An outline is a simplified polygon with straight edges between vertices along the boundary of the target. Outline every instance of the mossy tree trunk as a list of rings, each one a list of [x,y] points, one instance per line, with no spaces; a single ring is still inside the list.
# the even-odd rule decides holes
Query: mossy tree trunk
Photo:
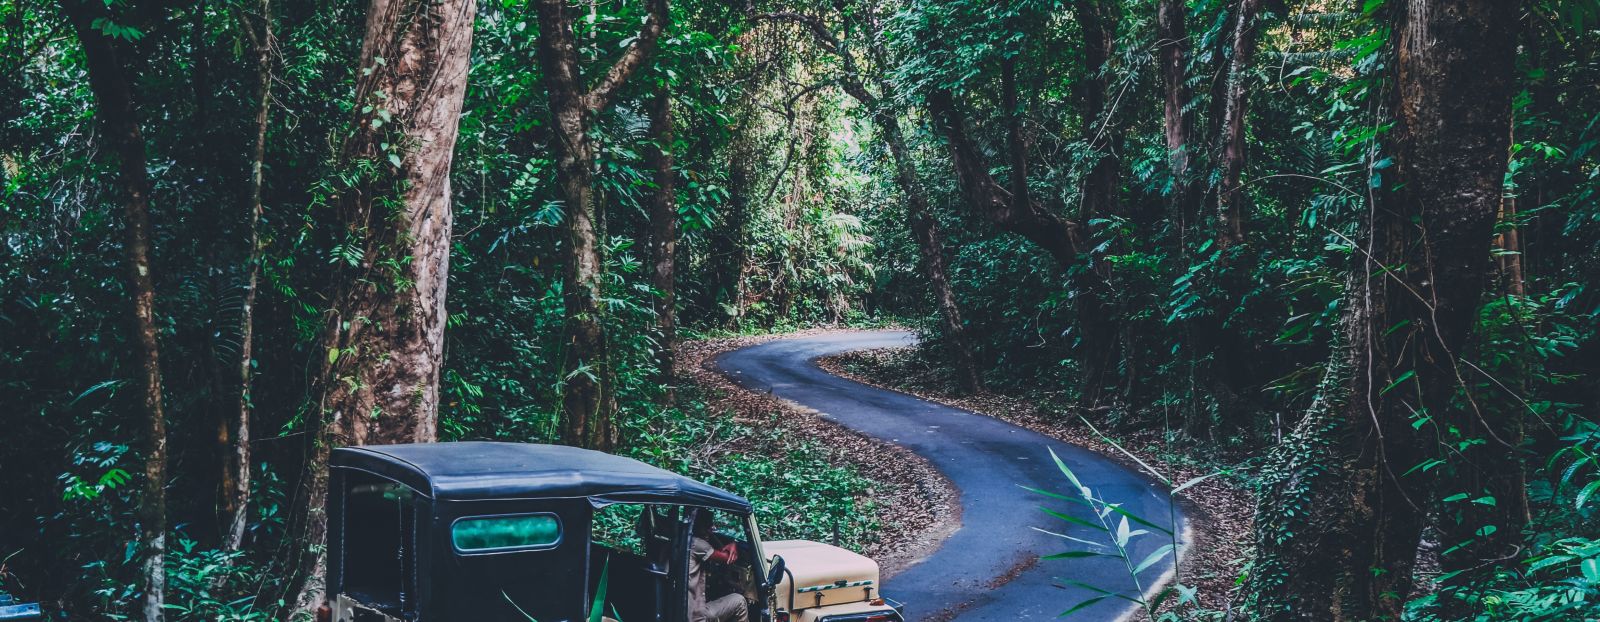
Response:
[[[1375,191],[1345,302],[1343,337],[1319,402],[1269,463],[1282,464],[1267,475],[1258,514],[1257,559],[1249,590],[1257,613],[1264,619],[1353,620],[1398,619],[1411,592],[1419,539],[1436,495],[1490,495],[1498,503],[1468,510],[1445,503],[1441,528],[1447,569],[1465,569],[1512,558],[1520,541],[1520,466],[1515,455],[1521,438],[1517,422],[1472,408],[1458,361],[1466,350],[1490,265],[1490,241],[1507,165],[1517,6],[1497,0],[1410,0],[1399,6],[1393,77],[1396,123],[1388,138],[1394,165],[1381,189]],[[1459,453],[1454,429],[1484,444]],[[1426,460],[1449,463],[1445,478],[1435,478]]]
[[[294,602],[296,611],[309,614],[326,603],[322,581],[325,571],[327,460],[332,446],[436,441],[440,374],[447,316],[445,302],[452,224],[450,170],[467,82],[476,0],[372,0],[367,14],[355,95],[356,115],[344,141],[340,165],[351,173],[352,184],[334,189],[329,205],[338,236],[328,294],[328,305],[308,421],[311,435],[300,530],[300,588]]]

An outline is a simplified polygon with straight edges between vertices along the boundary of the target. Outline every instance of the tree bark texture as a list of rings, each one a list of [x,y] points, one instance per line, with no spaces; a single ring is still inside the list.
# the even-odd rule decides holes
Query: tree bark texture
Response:
[[[656,304],[656,313],[661,342],[658,346],[658,374],[664,389],[663,398],[666,403],[674,402],[676,326],[675,266],[679,225],[676,198],[676,173],[674,169],[674,137],[671,94],[668,86],[663,83],[650,103],[650,131],[654,144],[646,150],[656,186],[650,202],[650,256],[653,286],[659,294]]]
[[[128,275],[127,286],[132,305],[132,330],[140,409],[144,425],[145,445],[143,486],[136,511],[144,591],[141,610],[145,622],[158,622],[164,619],[165,596],[166,476],[167,443],[158,331],[155,315],[155,290],[151,271],[150,182],[147,171],[146,148],[133,99],[131,79],[120,46],[93,24],[96,19],[112,19],[102,2],[66,0],[62,3],[83,47],[88,75],[107,147],[119,159],[118,183],[124,196],[124,252]]]
[[[1422,214],[1421,252],[1405,259],[1409,281],[1418,294],[1407,299],[1412,326],[1433,322],[1407,336],[1414,345],[1411,366],[1416,370],[1417,386],[1396,400],[1413,400],[1430,415],[1444,440],[1432,450],[1435,457],[1449,461],[1437,490],[1444,495],[1467,493],[1470,499],[1492,496],[1496,504],[1444,503],[1441,530],[1444,570],[1463,572],[1445,585],[1468,583],[1497,565],[1512,564],[1522,549],[1522,530],[1527,519],[1520,411],[1491,412],[1480,409],[1460,365],[1486,289],[1492,233],[1504,196],[1504,177],[1508,167],[1513,97],[1519,88],[1515,68],[1517,27],[1522,15],[1518,4],[1491,0],[1410,0],[1399,34],[1398,72],[1400,96],[1398,133],[1405,147],[1395,155],[1403,177],[1406,214]],[[1451,429],[1483,443],[1462,449],[1446,436]],[[1468,617],[1457,600],[1445,598],[1450,617]]]
[[[1243,219],[1247,197],[1242,187],[1242,174],[1246,159],[1246,133],[1245,122],[1249,97],[1244,76],[1249,70],[1259,43],[1263,0],[1240,0],[1231,21],[1233,25],[1227,70],[1222,96],[1217,149],[1221,182],[1218,189],[1216,215],[1217,221],[1215,238],[1219,248],[1224,250],[1244,240]]]
[[[1157,17],[1159,62],[1164,91],[1164,135],[1168,152],[1168,161],[1173,183],[1170,213],[1184,231],[1193,223],[1198,212],[1195,202],[1194,182],[1190,174],[1191,160],[1189,142],[1193,124],[1193,115],[1188,109],[1192,95],[1187,80],[1187,69],[1190,45],[1187,24],[1187,3],[1183,0],[1160,0]]]
[[[753,105],[742,104],[731,134],[727,155],[728,196],[724,209],[720,210],[721,224],[712,232],[711,256],[717,264],[712,272],[714,285],[711,292],[712,298],[725,312],[724,325],[735,329],[741,321],[747,304],[746,277],[751,267],[751,254],[746,239],[750,225],[751,197],[756,192],[753,165],[755,157],[755,138],[751,129],[754,115]]]
[[[262,199],[267,133],[269,127],[273,71],[271,13],[270,0],[260,0],[258,18],[261,24],[259,30],[252,24],[245,25],[256,55],[257,69],[255,131],[250,163],[249,186],[246,209],[248,225],[246,276],[239,327],[240,345],[237,362],[238,408],[230,425],[232,450],[223,479],[225,487],[223,509],[230,519],[222,540],[225,550],[241,550],[247,523],[251,483],[251,433],[253,368],[254,309],[258,292],[260,267],[265,248],[259,229],[264,210]]]
[[[1447,571],[1514,556],[1526,511],[1515,508],[1520,497],[1520,423],[1461,404],[1464,384],[1458,365],[1482,299],[1489,267],[1489,245],[1506,171],[1510,104],[1515,87],[1513,59],[1518,7],[1496,0],[1409,0],[1400,7],[1394,76],[1397,122],[1389,137],[1395,176],[1373,201],[1363,247],[1352,270],[1343,331],[1345,342],[1329,369],[1336,369],[1318,404],[1276,454],[1287,466],[1268,475],[1258,514],[1258,558],[1250,589],[1263,619],[1369,620],[1398,618],[1411,591],[1418,543],[1433,494],[1494,495],[1497,505],[1445,504],[1442,508],[1442,545],[1467,545],[1444,557]],[[1452,427],[1488,442],[1457,454],[1448,430]],[[1419,464],[1428,458],[1446,459],[1445,475],[1436,481]],[[1494,534],[1478,535],[1484,525],[1495,525]]]
[[[566,332],[564,362],[562,440],[567,444],[608,451],[616,445],[614,378],[601,303],[604,267],[596,225],[599,206],[595,197],[594,176],[597,148],[589,132],[595,115],[606,109],[617,91],[654,50],[667,18],[666,0],[648,0],[649,15],[641,32],[593,88],[587,86],[582,75],[579,51],[573,28],[573,10],[565,0],[539,0],[536,5],[540,27],[539,60],[550,101],[557,179],[565,207],[562,223],[568,251],[563,287]]]
[[[1082,120],[1081,132],[1095,158],[1083,182],[1078,222],[1085,223],[1089,237],[1094,234],[1088,224],[1096,219],[1122,217],[1120,149],[1122,132],[1115,125],[1115,111],[1111,107],[1111,77],[1108,64],[1116,51],[1116,27],[1121,17],[1115,0],[1078,2],[1074,4],[1074,14],[1082,31],[1085,78],[1077,88]],[[1077,293],[1077,331],[1079,339],[1075,347],[1080,365],[1082,402],[1092,407],[1101,403],[1120,349],[1118,336],[1121,329],[1112,319],[1117,316],[1114,306],[1115,294],[1110,265],[1097,253],[1091,252],[1086,267],[1074,277]],[[1011,115],[1012,151],[1016,159],[1022,149],[1019,110]],[[1013,79],[1005,85],[1008,101],[1015,101],[1015,85]],[[1089,240],[1084,246],[1091,249],[1099,245]]]
[[[908,224],[919,249],[924,270],[928,277],[941,320],[943,332],[953,359],[957,382],[962,390],[969,393],[982,390],[983,386],[974,358],[962,314],[951,283],[944,251],[943,235],[927,201],[925,191],[917,176],[913,160],[897,117],[889,110],[875,116],[890,150],[895,168],[896,181],[906,197]]]
[[[476,0],[372,0],[367,14],[355,100],[358,113],[342,151],[342,166],[361,172],[354,187],[341,188],[333,204],[342,241],[330,280],[330,307],[319,357],[322,370],[315,379],[312,445],[305,483],[307,510],[301,541],[313,550],[302,563],[304,585],[296,601],[298,611],[312,612],[326,600],[321,583],[326,560],[319,547],[327,535],[323,501],[327,493],[327,457],[332,446],[436,441],[440,374],[447,317],[445,303],[452,220],[450,170],[467,81]]]

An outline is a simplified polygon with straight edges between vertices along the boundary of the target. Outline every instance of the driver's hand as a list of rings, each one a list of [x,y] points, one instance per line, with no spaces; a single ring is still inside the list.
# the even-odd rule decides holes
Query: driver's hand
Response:
[[[722,547],[719,551],[727,559],[727,563],[735,563],[738,559],[738,552],[737,543],[731,542]]]

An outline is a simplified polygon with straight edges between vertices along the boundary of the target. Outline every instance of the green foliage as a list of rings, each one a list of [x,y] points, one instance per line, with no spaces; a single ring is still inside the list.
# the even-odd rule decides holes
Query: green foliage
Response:
[[[677,0],[659,52],[596,120],[596,190],[603,207],[604,303],[627,454],[749,496],[772,535],[871,543],[874,481],[831,464],[827,449],[709,411],[691,388],[663,408],[646,207],[654,190],[645,104],[660,86],[673,94],[679,215],[678,310],[684,336],[755,334],[821,323],[862,325],[909,317],[935,352],[948,345],[879,125],[839,87],[849,65],[903,122],[915,176],[946,239],[943,249],[970,343],[991,387],[1039,391],[1057,403],[1102,394],[1081,410],[1098,425],[1162,430],[1172,452],[1248,456],[1262,482],[1295,486],[1284,512],[1312,512],[1319,500],[1303,474],[1322,477],[1334,406],[1341,304],[1373,194],[1394,178],[1395,159],[1385,152],[1391,2],[1293,3],[1265,17],[1261,48],[1243,76],[1248,92],[1245,240],[1225,250],[1215,242],[1219,71],[1229,63],[1235,1],[1186,1],[1191,180],[1169,167],[1153,1],[925,0],[748,3],[754,9],[812,14],[840,43],[833,51],[796,23],[753,23],[741,3]],[[366,1],[274,0],[267,16],[253,2],[163,3],[115,0],[93,25],[125,51],[152,177],[153,267],[171,448],[172,616],[184,619],[273,619],[284,573],[272,563],[293,521],[311,369],[350,350],[325,351],[318,341],[336,276],[360,270],[378,288],[408,288],[395,261],[372,263],[368,233],[333,227],[341,200],[371,192],[382,218],[401,218],[393,173],[409,147],[392,138],[379,151],[340,165],[352,118],[370,110],[378,130],[396,130],[383,96],[354,100]],[[106,148],[73,29],[54,3],[0,0],[0,276],[1,473],[0,556],[6,588],[64,607],[63,617],[129,616],[139,596],[134,507],[143,482],[130,336],[116,162]],[[1520,46],[1507,212],[1496,233],[1520,233],[1522,246],[1496,251],[1494,280],[1477,316],[1454,406],[1523,423],[1530,440],[1509,449],[1473,429],[1427,429],[1446,451],[1397,470],[1432,477],[1469,468],[1473,452],[1516,451],[1528,469],[1527,558],[1499,564],[1470,589],[1420,595],[1411,612],[1424,619],[1460,598],[1486,619],[1568,619],[1594,615],[1600,437],[1594,422],[1600,316],[1600,128],[1592,105],[1600,5],[1593,0],[1528,2]],[[548,102],[535,52],[540,30],[525,0],[480,3],[451,183],[453,221],[439,437],[545,442],[555,439],[563,375],[562,214],[551,158]],[[1095,166],[1112,160],[1120,177],[1110,211],[1081,219],[1089,251],[1069,267],[994,225],[967,203],[918,103],[931,86],[956,92],[986,170],[1004,186],[1011,172],[1005,120],[1021,114],[1029,196],[1051,214],[1077,219]],[[255,304],[251,402],[258,459],[246,550],[220,551],[218,418],[235,411],[249,228],[246,210],[257,67],[247,27],[267,19],[277,33],[266,153],[260,295]],[[585,4],[576,33],[590,83],[638,31],[642,2]],[[1505,499],[1474,489],[1440,491],[1427,516],[1452,526]],[[1115,44],[1105,66],[1086,66],[1083,7],[1104,7]],[[1107,111],[1085,120],[1086,89],[1100,79],[1109,85]],[[1016,64],[1019,110],[1003,109],[1001,62]],[[1102,386],[1086,387],[1080,378],[1093,360],[1109,361]],[[1267,537],[1306,535],[1267,516]],[[1515,258],[1527,276],[1514,288],[1505,266]],[[1088,334],[1094,310],[1108,318],[1101,336]],[[1416,377],[1399,374],[1389,390],[1405,392]],[[1114,511],[1095,533],[1117,537]]]
[[[258,610],[254,591],[263,581],[262,570],[252,566],[245,551],[229,552],[211,549],[201,549],[194,540],[180,539],[169,555],[167,572],[170,594],[168,610],[169,619],[180,621],[214,621],[245,622],[274,620],[270,611]]]
[[[1071,486],[1067,494],[1028,489],[1036,494],[1086,508],[1091,518],[1087,519],[1070,509],[1063,511],[1041,508],[1048,515],[1066,524],[1062,532],[1044,532],[1091,548],[1084,549],[1072,544],[1072,550],[1041,558],[1047,560],[1070,560],[1094,557],[1107,557],[1121,560],[1134,588],[1132,596],[1116,586],[1071,580],[1066,584],[1087,590],[1095,595],[1073,605],[1057,616],[1064,618],[1111,597],[1132,603],[1148,620],[1165,622],[1192,618],[1197,608],[1197,589],[1176,579],[1167,585],[1154,585],[1148,572],[1164,563],[1175,563],[1184,545],[1171,518],[1143,517],[1122,508],[1122,501],[1104,498],[1083,482],[1051,448],[1050,455]],[[1136,559],[1131,552],[1131,544],[1137,539],[1147,537],[1171,541]],[[1206,475],[1178,484],[1162,480],[1170,489],[1168,502],[1175,504],[1179,493],[1213,476]],[[1066,533],[1087,530],[1095,540],[1083,539]]]

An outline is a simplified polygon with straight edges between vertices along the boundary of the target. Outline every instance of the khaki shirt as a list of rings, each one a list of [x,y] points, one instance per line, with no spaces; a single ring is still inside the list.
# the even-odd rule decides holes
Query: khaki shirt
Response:
[[[691,545],[689,561],[688,585],[690,593],[690,600],[689,604],[690,620],[703,620],[707,618],[708,612],[706,597],[706,578],[705,565],[709,557],[714,553],[714,549],[710,543],[704,539],[697,537],[693,537]]]

